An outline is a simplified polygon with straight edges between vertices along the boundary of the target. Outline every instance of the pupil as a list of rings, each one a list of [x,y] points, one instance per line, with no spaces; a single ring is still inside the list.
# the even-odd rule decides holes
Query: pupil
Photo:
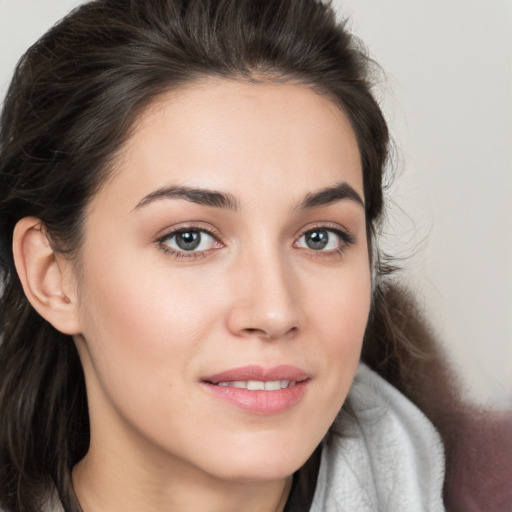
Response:
[[[201,236],[199,232],[193,231],[188,231],[184,232],[176,234],[176,243],[181,250],[190,251],[196,249],[199,245],[201,241]]]
[[[327,231],[323,230],[316,230],[309,232],[306,236],[306,242],[309,248],[315,250],[319,250],[325,248],[328,242],[329,237]]]

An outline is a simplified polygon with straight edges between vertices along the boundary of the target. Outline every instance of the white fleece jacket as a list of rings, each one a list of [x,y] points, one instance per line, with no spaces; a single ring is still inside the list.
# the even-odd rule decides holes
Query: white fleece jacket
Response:
[[[349,395],[349,400],[355,416],[343,413],[339,420],[340,436],[334,436],[331,442],[323,447],[321,463],[311,512],[444,512],[442,497],[444,473],[444,456],[443,447],[438,433],[421,411],[397,390],[365,365],[361,363]]]

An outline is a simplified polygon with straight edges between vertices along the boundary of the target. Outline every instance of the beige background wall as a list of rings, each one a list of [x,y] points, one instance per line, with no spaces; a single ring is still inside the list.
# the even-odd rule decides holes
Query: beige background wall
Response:
[[[512,1],[503,0],[335,0],[339,11],[352,16],[351,26],[369,47],[371,53],[388,74],[381,93],[398,148],[397,181],[391,195],[401,208],[392,207],[390,229],[393,234],[386,242],[391,251],[412,256],[407,263],[410,282],[420,290],[440,335],[464,378],[469,393],[477,401],[512,405]]]
[[[381,98],[397,144],[397,179],[391,190],[392,204],[384,247],[399,257],[406,256],[407,280],[419,291],[443,341],[464,380],[468,393],[476,401],[512,406],[512,0],[335,0],[334,4],[343,15],[351,15],[350,26],[365,42],[387,74],[377,94]],[[0,0],[0,97],[4,96],[12,69],[24,50],[53,23],[79,2],[72,0]]]

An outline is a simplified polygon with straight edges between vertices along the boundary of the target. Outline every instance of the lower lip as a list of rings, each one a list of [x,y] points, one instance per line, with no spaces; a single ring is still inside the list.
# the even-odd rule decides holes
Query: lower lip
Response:
[[[217,397],[245,411],[257,414],[268,415],[280,413],[289,409],[295,405],[302,399],[305,394],[309,379],[296,383],[292,386],[284,389],[268,391],[260,390],[250,390],[226,386],[219,386],[206,382],[202,383],[207,390]]]

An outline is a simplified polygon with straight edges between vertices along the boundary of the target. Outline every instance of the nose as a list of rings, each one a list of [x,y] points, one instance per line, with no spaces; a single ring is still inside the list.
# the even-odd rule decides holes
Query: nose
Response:
[[[234,335],[241,337],[259,338],[263,340],[273,340],[292,337],[297,333],[301,327],[300,297],[297,280],[294,276],[291,268],[278,254],[268,255],[264,258],[260,253],[259,257],[250,257],[239,263],[232,273],[233,299],[227,320],[228,328]]]

